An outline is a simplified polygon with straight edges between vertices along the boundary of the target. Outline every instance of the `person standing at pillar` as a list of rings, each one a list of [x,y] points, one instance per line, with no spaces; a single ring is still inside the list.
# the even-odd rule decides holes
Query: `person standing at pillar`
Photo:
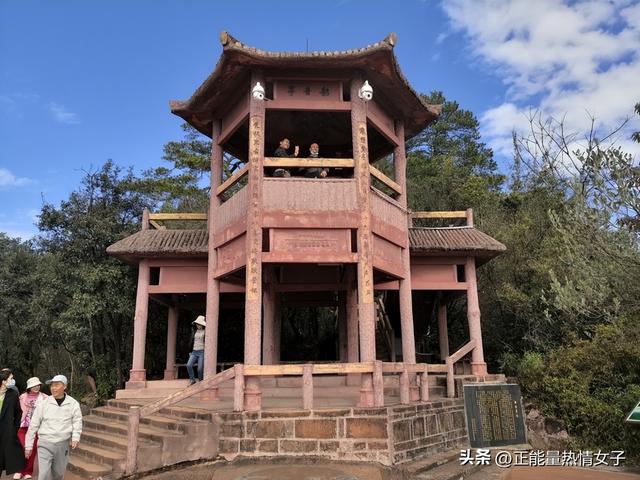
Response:
[[[18,435],[20,442],[24,448],[26,436],[37,402],[45,400],[48,396],[40,391],[42,383],[37,377],[27,379],[26,390],[20,397],[20,404],[22,411],[22,416]],[[38,439],[36,434],[33,446],[33,453],[28,460],[26,466],[21,472],[14,475],[14,479],[24,478],[25,479],[31,479],[33,474],[34,464],[37,452],[37,445]]]
[[[50,386],[51,396],[36,403],[36,407],[27,432],[25,443],[25,456],[28,460],[32,456],[36,433],[38,437],[38,480],[63,480],[67,466],[69,454],[69,445],[74,450],[79,443],[82,430],[82,415],[79,403],[65,392],[68,384],[66,376],[62,375],[55,375],[52,379],[46,382]]]
[[[189,385],[193,385],[196,381],[194,370],[195,363],[197,362],[198,374],[198,380],[202,382],[204,370],[204,360],[205,332],[206,322],[204,316],[199,315],[193,323],[196,329],[192,335],[190,343],[193,347],[187,363],[187,369],[190,381]]]
[[[13,474],[21,471],[25,466],[25,459],[19,439],[17,434],[22,414],[19,401],[18,394],[11,386],[14,385],[12,372],[7,369],[0,371],[0,476],[4,470],[7,474]]]

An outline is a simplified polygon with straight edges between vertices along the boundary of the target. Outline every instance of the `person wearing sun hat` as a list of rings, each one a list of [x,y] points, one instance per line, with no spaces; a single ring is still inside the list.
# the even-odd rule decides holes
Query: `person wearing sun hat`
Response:
[[[82,415],[79,403],[65,392],[68,384],[66,376],[58,374],[46,382],[50,386],[51,396],[38,402],[27,432],[25,444],[25,456],[28,460],[33,453],[33,448],[36,433],[39,437],[38,454],[38,470],[40,479],[63,480],[68,461],[69,445],[74,450],[79,443],[82,430]]]
[[[22,416],[18,436],[20,442],[24,448],[26,436],[37,402],[46,399],[48,396],[40,391],[42,384],[37,376],[27,379],[26,390],[19,398],[20,404],[22,411]],[[13,478],[16,480],[21,478],[28,479],[32,478],[34,463],[36,456],[38,439],[36,434],[33,445],[33,453],[28,460],[24,469],[20,472],[15,474]]]
[[[204,361],[205,330],[206,324],[205,318],[203,315],[199,315],[193,323],[197,329],[193,333],[190,342],[192,349],[187,364],[187,370],[189,375],[190,381],[189,385],[193,385],[196,381],[194,370],[194,366],[197,361],[198,368],[198,380],[202,381],[203,377]]]

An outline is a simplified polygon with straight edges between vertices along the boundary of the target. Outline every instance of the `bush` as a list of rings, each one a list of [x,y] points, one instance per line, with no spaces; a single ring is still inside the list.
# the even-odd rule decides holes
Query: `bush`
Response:
[[[598,326],[593,339],[574,341],[566,346],[546,354],[528,351],[520,360],[517,370],[523,392],[539,405],[543,414],[561,418],[566,423],[568,432],[572,437],[572,448],[587,450],[625,450],[628,461],[636,463],[640,462],[640,429],[625,423],[626,416],[640,399],[640,337],[635,320],[620,318],[611,323]]]

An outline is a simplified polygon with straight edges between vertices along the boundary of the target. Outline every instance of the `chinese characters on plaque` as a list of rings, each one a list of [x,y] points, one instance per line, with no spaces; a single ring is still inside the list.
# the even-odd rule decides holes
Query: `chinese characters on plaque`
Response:
[[[522,405],[521,395],[519,386],[515,384],[465,384],[464,392],[465,413],[466,417],[470,444],[471,448],[492,447],[521,444],[526,443],[525,422]]]
[[[278,80],[275,85],[275,99],[298,100],[309,100],[316,101],[321,100],[342,101],[342,86],[340,82],[336,81],[330,81]]]

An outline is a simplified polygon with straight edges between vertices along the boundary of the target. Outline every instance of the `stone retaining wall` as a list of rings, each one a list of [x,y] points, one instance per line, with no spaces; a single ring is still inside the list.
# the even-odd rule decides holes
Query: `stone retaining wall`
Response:
[[[396,464],[462,444],[467,441],[462,400],[454,399],[414,405],[376,408],[358,408],[248,412],[219,414],[220,427],[219,442],[219,453],[229,460],[241,456],[253,457],[266,456],[311,456],[336,460],[359,461],[374,461],[386,465]]]

